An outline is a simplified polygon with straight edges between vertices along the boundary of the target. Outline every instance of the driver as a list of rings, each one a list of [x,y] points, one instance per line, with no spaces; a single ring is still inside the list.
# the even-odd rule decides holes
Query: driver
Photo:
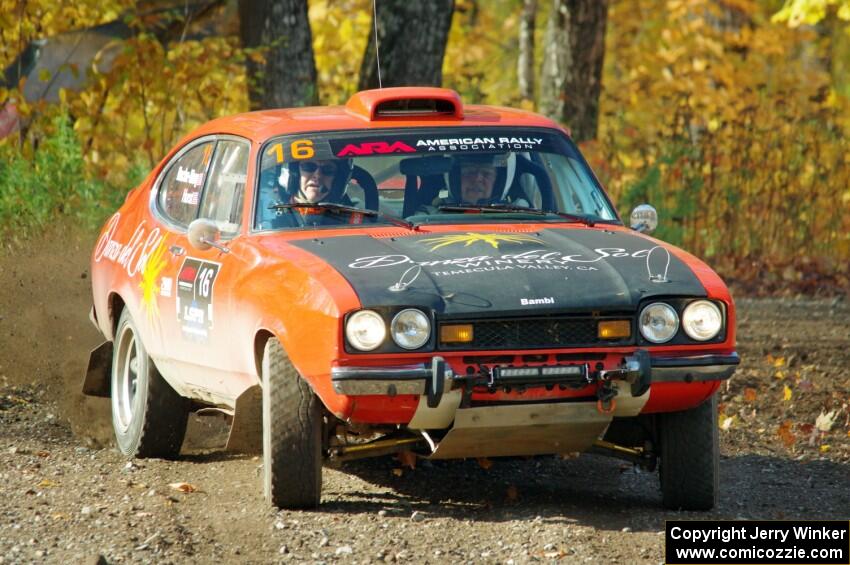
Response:
[[[352,163],[345,159],[329,159],[327,160],[309,160],[293,162],[282,172],[280,182],[284,187],[290,203],[313,204],[325,202],[350,206],[355,205],[344,192],[352,172]],[[349,214],[347,219],[328,214],[321,209],[299,208],[295,211],[306,225],[320,225],[346,223],[362,223],[362,214]],[[279,214],[273,227],[288,227],[294,218],[289,214]]]
[[[335,160],[319,160],[315,161],[303,161],[298,164],[299,172],[299,182],[297,191],[292,196],[292,201],[300,203],[316,203],[324,200],[330,195],[334,180],[338,171],[338,166]]]

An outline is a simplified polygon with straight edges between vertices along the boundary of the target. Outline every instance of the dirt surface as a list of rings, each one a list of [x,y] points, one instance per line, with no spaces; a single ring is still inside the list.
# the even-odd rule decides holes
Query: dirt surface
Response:
[[[109,563],[333,561],[482,562],[522,563],[532,561],[662,563],[664,519],[682,518],[850,519],[850,303],[841,299],[739,299],[739,349],[744,363],[721,393],[721,493],[718,508],[709,514],[662,511],[656,476],[614,460],[585,455],[575,459],[543,458],[524,460],[421,462],[412,471],[391,457],[349,464],[343,471],[325,469],[322,509],[314,512],[271,511],[262,500],[260,460],[212,449],[223,439],[221,422],[213,418],[193,419],[180,461],[147,460],[128,463],[112,446],[108,401],[85,399],[78,393],[88,351],[100,340],[87,318],[89,303],[88,257],[93,238],[57,231],[24,249],[0,251],[0,495],[0,563],[93,562],[101,555]]]

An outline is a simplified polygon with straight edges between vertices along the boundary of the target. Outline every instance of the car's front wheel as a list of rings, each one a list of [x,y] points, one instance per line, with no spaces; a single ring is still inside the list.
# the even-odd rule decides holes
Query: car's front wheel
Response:
[[[131,315],[126,308],[120,317],[115,337],[111,378],[111,399],[113,427],[119,449],[125,455],[143,458],[149,457],[174,458],[178,456],[185,434],[189,412],[189,402],[175,391],[161,376],[148,355]]]
[[[322,475],[322,428],[323,416],[321,403],[312,390],[292,365],[278,340],[273,338],[266,343],[262,365],[263,427],[263,461],[264,489],[266,500],[272,505],[279,508],[315,508],[320,502]]]
[[[669,509],[698,510],[711,510],[716,505],[719,482],[719,460],[717,406],[717,396],[712,394],[711,399],[694,408],[685,411],[661,414],[658,417],[661,447],[660,478],[664,506]]]

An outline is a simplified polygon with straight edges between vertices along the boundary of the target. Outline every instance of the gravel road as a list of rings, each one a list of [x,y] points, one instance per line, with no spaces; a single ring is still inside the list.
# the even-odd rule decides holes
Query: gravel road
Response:
[[[82,398],[78,392],[87,351],[98,339],[88,324],[87,240],[61,236],[0,259],[0,286],[14,291],[0,294],[0,471],[0,563],[156,563],[387,562],[451,562],[524,563],[533,561],[663,563],[665,519],[731,518],[778,519],[850,519],[850,305],[843,299],[740,299],[739,350],[745,362],[720,394],[722,492],[717,509],[709,514],[662,511],[656,476],[618,461],[595,456],[477,461],[419,462],[413,470],[391,457],[351,463],[342,470],[326,469],[321,509],[311,512],[273,511],[263,504],[259,459],[222,453],[223,423],[215,417],[193,418],[180,461],[126,461],[110,443],[108,401]]]

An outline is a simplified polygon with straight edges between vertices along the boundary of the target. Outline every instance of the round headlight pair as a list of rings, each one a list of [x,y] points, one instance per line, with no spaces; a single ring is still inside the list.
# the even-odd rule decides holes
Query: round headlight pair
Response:
[[[685,309],[682,316],[681,324],[686,334],[692,339],[698,341],[706,341],[715,337],[721,331],[723,319],[720,310],[714,303],[704,300],[700,300],[691,303]],[[653,343],[664,343],[671,340],[676,334],[680,325],[679,317],[675,309],[668,304],[659,302],[646,306],[640,314],[639,323],[639,329],[644,338]]]
[[[362,351],[371,351],[380,346],[386,340],[387,328],[383,317],[371,310],[362,310],[349,317],[345,330],[348,341],[355,348]],[[416,309],[405,309],[395,315],[390,325],[390,333],[394,342],[400,347],[406,349],[416,349],[426,344],[430,338],[431,330],[431,321],[425,313]]]

